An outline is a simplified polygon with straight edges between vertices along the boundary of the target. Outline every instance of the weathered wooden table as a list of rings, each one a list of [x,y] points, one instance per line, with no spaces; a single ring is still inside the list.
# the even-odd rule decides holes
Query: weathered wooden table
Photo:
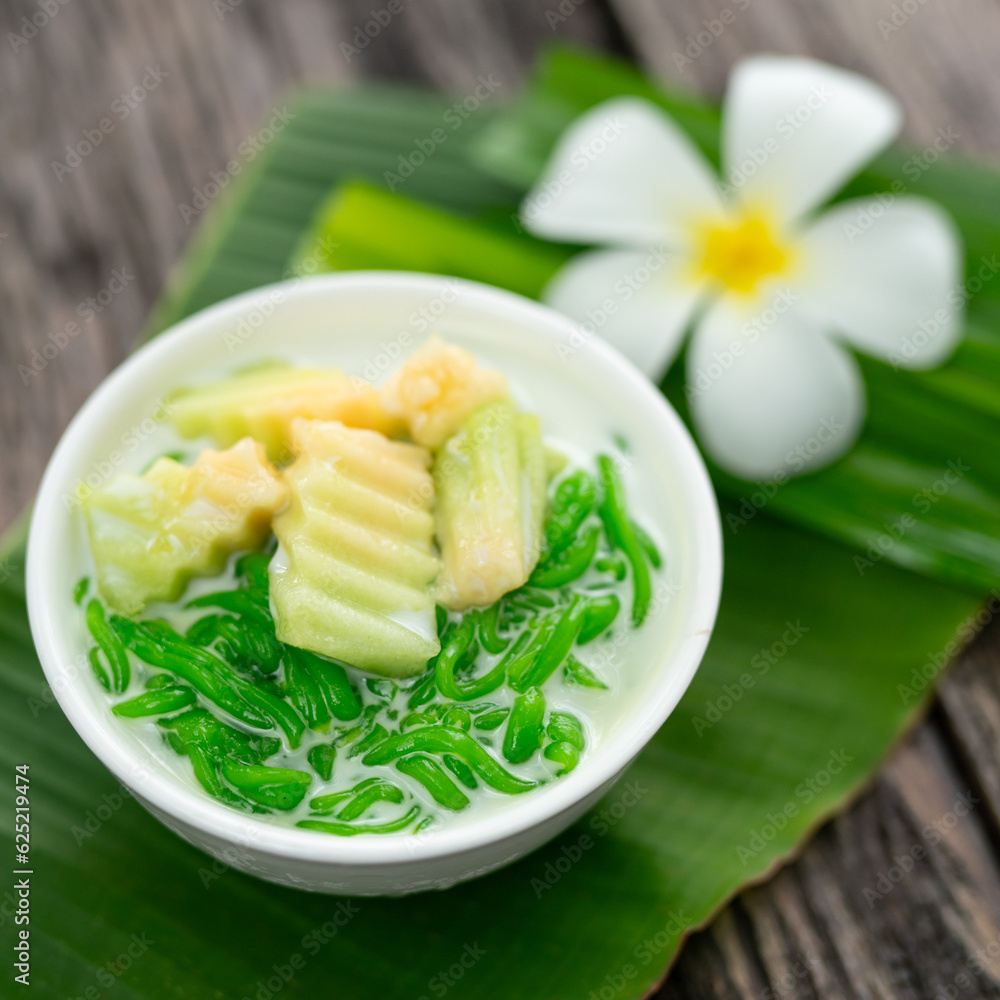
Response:
[[[464,92],[480,73],[493,73],[512,94],[538,48],[561,38],[629,54],[657,74],[717,94],[734,59],[758,49],[816,55],[864,72],[892,88],[908,110],[907,138],[919,148],[945,134],[948,147],[995,157],[1000,150],[1000,6],[996,0],[487,0],[403,0],[404,10],[359,53],[342,50],[379,2],[364,0],[50,0],[48,22],[28,39],[24,21],[42,10],[37,0],[2,0],[0,21],[0,529],[29,502],[58,434],[89,392],[126,353],[191,232],[176,207],[232,154],[286,89],[301,82],[385,75]],[[660,995],[664,997],[1000,997],[1000,623],[992,622],[944,682],[930,718],[894,752],[871,788],[845,815],[822,828],[804,852],[763,886],[745,891],[685,946]],[[66,151],[110,115],[115,125],[78,164]],[[17,370],[49,342],[65,344],[30,378]]]

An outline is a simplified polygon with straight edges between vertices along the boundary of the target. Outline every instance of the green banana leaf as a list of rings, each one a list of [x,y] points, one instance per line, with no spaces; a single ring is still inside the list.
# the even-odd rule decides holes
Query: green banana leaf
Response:
[[[472,995],[527,998],[639,997],[661,978],[686,931],[702,922],[743,884],[762,877],[862,786],[889,746],[926,704],[928,666],[935,668],[978,601],[967,592],[880,561],[860,574],[853,550],[760,513],[728,536],[722,613],[705,661],[682,704],[623,780],[592,813],[556,841],[512,867],[457,889],[405,899],[340,901],[268,885],[237,873],[184,844],[128,798],[74,734],[56,705],[33,654],[23,600],[23,531],[12,533],[0,555],[0,748],[9,776],[18,763],[29,766],[31,813],[31,984],[40,998],[120,996],[128,999],[313,997],[320,989],[347,998],[440,996],[458,982]],[[206,304],[289,273],[289,261],[308,265],[316,220],[333,183],[356,177],[385,185],[385,174],[444,118],[449,101],[395,90],[309,95],[295,105],[296,117],[210,213],[150,327],[149,333]],[[470,154],[496,113],[486,108],[455,131],[399,189],[408,196],[482,223],[476,230],[518,241],[511,219],[519,185],[487,177]],[[519,287],[532,292],[560,252],[523,238]],[[320,242],[329,264],[360,266],[370,248],[345,233],[342,247]],[[13,853],[13,780],[3,783],[3,844]],[[15,895],[0,900],[5,950],[13,952]]]
[[[720,620],[705,661],[680,706],[623,779],[591,813],[551,844],[507,869],[455,889],[398,900],[337,900],[270,885],[231,870],[182,842],[129,798],[75,734],[59,710],[34,656],[24,606],[20,539],[0,559],[8,576],[0,589],[0,757],[11,780],[15,765],[29,764],[31,815],[31,987],[40,1000],[113,995],[130,1000],[310,998],[332,989],[340,1000],[433,996],[461,977],[469,995],[528,1000],[584,1000],[609,987],[621,998],[640,997],[661,978],[686,931],[699,924],[742,885],[765,875],[864,783],[898,733],[911,724],[924,703],[926,669],[977,604],[970,596],[882,563],[860,580],[847,549],[762,516],[726,544],[727,572]],[[2,792],[3,850],[13,859],[13,779]],[[0,908],[6,953],[13,952],[15,896],[7,894]]]

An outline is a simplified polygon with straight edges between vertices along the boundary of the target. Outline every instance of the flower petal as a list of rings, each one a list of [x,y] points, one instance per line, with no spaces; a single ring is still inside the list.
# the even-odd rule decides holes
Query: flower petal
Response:
[[[695,330],[688,351],[688,398],[698,436],[707,453],[723,468],[747,480],[770,480],[781,474],[796,474],[825,465],[837,458],[852,444],[863,422],[865,406],[863,385],[855,359],[792,311],[768,314],[769,324],[752,325],[759,318],[728,300],[720,300],[709,310]]]
[[[742,61],[732,72],[725,100],[723,122],[723,179],[738,191],[745,202],[762,205],[786,223],[815,208],[839,189],[861,167],[897,135],[902,117],[899,105],[888,92],[864,77],[812,59],[759,56]]]
[[[558,241],[613,244],[642,247],[674,243],[686,229],[685,221],[691,218],[719,218],[723,210],[715,174],[691,141],[666,114],[650,102],[637,98],[626,97],[608,100],[582,115],[561,137],[543,175],[521,206],[521,219],[528,230],[539,236]]]
[[[652,379],[658,380],[675,357],[691,317],[706,286],[680,280],[678,259],[659,249],[648,251],[618,250],[597,250],[580,254],[570,260],[554,277],[543,294],[543,301],[580,323],[586,331],[598,334],[621,351]]]
[[[929,368],[938,365],[951,354],[960,336],[964,302],[961,242],[951,218],[934,204],[919,198],[886,196],[882,198],[858,199],[835,205],[804,233],[802,246],[804,267],[797,286],[804,307],[819,323],[834,329],[861,350],[900,367]]]

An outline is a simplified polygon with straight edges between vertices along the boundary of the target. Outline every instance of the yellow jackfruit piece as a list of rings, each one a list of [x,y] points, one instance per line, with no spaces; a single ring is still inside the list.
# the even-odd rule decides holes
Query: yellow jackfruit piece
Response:
[[[404,421],[414,441],[429,448],[437,448],[458,429],[471,412],[486,403],[506,399],[509,393],[506,377],[500,372],[479,366],[471,354],[458,346],[445,343],[439,336],[433,335],[417,350],[387,382],[382,391],[382,401],[387,412]]]
[[[259,547],[268,537],[272,515],[286,503],[287,489],[267,460],[262,446],[247,437],[225,451],[204,450],[190,468],[168,458],[158,459],[144,475],[120,474],[82,498],[100,593],[112,608],[126,614],[135,614],[152,600],[177,600],[192,575],[212,575],[221,571],[230,552]]]

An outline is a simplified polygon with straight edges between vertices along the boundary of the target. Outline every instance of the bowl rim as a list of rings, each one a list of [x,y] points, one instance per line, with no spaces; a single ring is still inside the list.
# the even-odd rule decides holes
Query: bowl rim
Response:
[[[716,620],[722,585],[722,531],[716,498],[705,466],[687,429],[668,401],[634,365],[605,341],[547,306],[494,286],[440,275],[387,271],[357,271],[285,280],[241,293],[184,318],[138,349],[101,382],[70,422],[46,467],[31,520],[26,567],[28,613],[37,652],[50,686],[76,732],[107,768],[145,803],[190,828],[258,853],[292,860],[356,866],[389,866],[460,854],[507,840],[558,817],[617,777],[648,743],[675,708],[699,666]],[[635,706],[629,725],[620,725],[588,765],[517,805],[425,835],[343,838],[273,823],[236,811],[182,784],[165,770],[152,770],[137,760],[109,717],[100,720],[73,692],[89,680],[88,672],[73,668],[75,651],[68,639],[62,643],[54,603],[47,600],[53,581],[60,581],[60,554],[45,523],[68,514],[59,499],[67,485],[63,468],[78,448],[86,448],[90,431],[138,373],[154,367],[161,358],[192,350],[198,340],[239,319],[263,300],[289,302],[302,295],[383,294],[389,287],[429,294],[440,293],[445,284],[462,288],[462,304],[514,323],[530,320],[532,329],[543,327],[554,342],[569,341],[577,351],[595,352],[601,364],[643,410],[659,414],[663,440],[683,474],[678,486],[689,507],[693,557],[698,566],[682,630],[673,653],[658,662],[659,677],[646,698]]]

